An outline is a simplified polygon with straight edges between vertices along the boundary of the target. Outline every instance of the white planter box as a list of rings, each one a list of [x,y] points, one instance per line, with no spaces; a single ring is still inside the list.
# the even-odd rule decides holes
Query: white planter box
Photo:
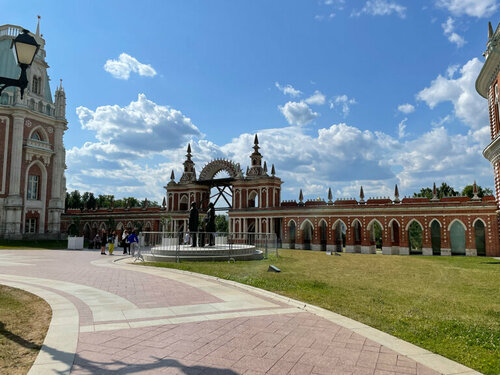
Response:
[[[68,237],[68,246],[67,248],[72,250],[76,249],[80,250],[83,249],[84,243],[84,238],[83,236],[81,237]]]

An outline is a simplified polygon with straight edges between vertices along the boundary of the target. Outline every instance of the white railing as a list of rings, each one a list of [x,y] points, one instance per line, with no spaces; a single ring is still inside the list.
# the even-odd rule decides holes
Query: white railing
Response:
[[[3,36],[8,36],[17,37],[17,35],[19,35],[23,29],[23,28],[18,26],[12,25],[6,24],[8,25],[1,25],[0,28],[0,37]]]
[[[33,138],[26,138],[24,144],[27,146],[45,150],[50,151],[52,151],[52,145],[49,143],[44,141],[32,139]]]

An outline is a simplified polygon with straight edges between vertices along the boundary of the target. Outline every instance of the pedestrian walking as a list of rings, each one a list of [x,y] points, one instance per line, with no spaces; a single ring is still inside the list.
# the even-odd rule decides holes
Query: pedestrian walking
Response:
[[[106,250],[106,246],[107,240],[106,242],[107,236],[106,232],[107,231],[103,230],[101,236],[101,255],[106,255],[105,248]]]

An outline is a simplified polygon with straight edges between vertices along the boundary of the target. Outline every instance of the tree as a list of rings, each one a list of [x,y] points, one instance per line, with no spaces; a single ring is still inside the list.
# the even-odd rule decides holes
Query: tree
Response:
[[[458,193],[455,189],[444,182],[442,182],[441,186],[436,189],[437,197],[437,198],[441,198],[444,196],[454,196],[458,195]],[[419,193],[414,193],[414,197],[425,197],[431,199],[433,198],[433,190],[434,189],[426,187],[428,188],[422,188]]]
[[[477,185],[476,184],[477,188],[478,196],[480,197],[493,195],[493,191],[489,188],[482,188],[481,186]],[[462,195],[471,198],[474,196],[473,189],[474,191],[473,185],[467,185],[462,191]]]
[[[96,208],[96,200],[93,193],[89,192],[85,192],[82,196],[82,201],[86,206],[88,210]]]
[[[224,233],[228,233],[228,223],[226,215],[217,215],[215,218],[216,233],[217,232]]]
[[[66,193],[66,208],[75,208],[79,209],[82,208],[83,204],[82,198],[79,191],[75,190],[70,193]]]
[[[114,199],[114,195],[98,195],[97,202],[97,207],[100,208],[111,208],[112,204],[112,202]]]

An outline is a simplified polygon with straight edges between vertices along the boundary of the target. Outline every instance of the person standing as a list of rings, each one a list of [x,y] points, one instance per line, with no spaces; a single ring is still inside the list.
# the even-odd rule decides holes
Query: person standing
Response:
[[[129,235],[128,230],[125,229],[122,235],[122,242],[123,250],[123,254],[126,254],[130,252],[130,247],[128,241],[128,237]]]
[[[209,208],[207,212],[207,222],[206,231],[208,232],[209,240],[209,246],[215,246],[215,233],[216,229],[215,224],[215,210],[214,205],[213,203],[209,203]]]
[[[96,249],[100,248],[101,244],[101,239],[98,232],[97,234],[96,232],[96,236],[94,237],[93,244],[93,248]]]
[[[101,236],[101,255],[106,255],[105,248],[106,250],[107,236],[106,231],[104,230],[103,229]]]
[[[198,210],[196,206],[196,202],[192,202],[191,205],[190,213],[189,218],[189,230],[191,234],[192,240],[192,247],[196,246],[197,235],[199,224],[199,215]]]
[[[134,255],[137,249],[139,241],[138,238],[137,233],[136,235],[135,231],[131,231],[133,232],[127,238],[129,243],[130,249],[130,254],[133,255]],[[140,256],[140,253],[139,254]]]
[[[114,237],[115,235],[113,231],[108,237],[108,251],[109,255],[113,255],[112,254],[114,250]]]

